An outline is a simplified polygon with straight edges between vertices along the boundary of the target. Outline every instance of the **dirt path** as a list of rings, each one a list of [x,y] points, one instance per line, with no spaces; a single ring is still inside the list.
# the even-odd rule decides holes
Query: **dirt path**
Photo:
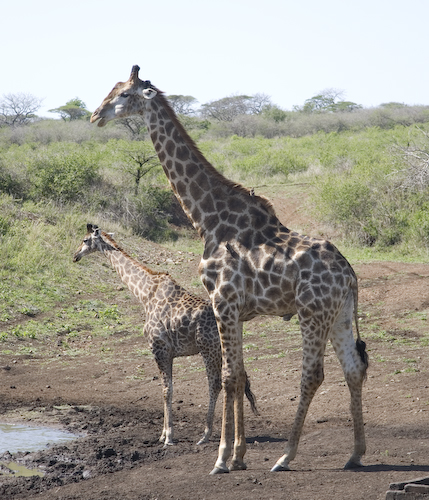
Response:
[[[287,324],[276,318],[259,318],[246,325],[244,340],[246,365],[259,406],[260,416],[254,417],[246,402],[247,470],[214,477],[208,475],[216,460],[221,414],[221,400],[217,406],[214,435],[210,443],[199,447],[195,444],[202,435],[207,404],[207,385],[201,357],[183,358],[175,362],[174,391],[175,446],[164,449],[157,442],[162,429],[162,395],[155,363],[150,356],[135,354],[146,347],[143,337],[122,332],[111,336],[106,351],[106,339],[76,339],[76,346],[84,347],[85,353],[78,356],[65,353],[60,345],[51,345],[37,355],[14,355],[5,353],[0,356],[0,414],[2,420],[62,426],[83,436],[71,443],[39,452],[12,457],[46,472],[43,478],[10,478],[0,475],[0,499],[159,499],[219,499],[223,498],[325,500],[382,500],[390,482],[429,476],[429,361],[428,357],[429,265],[384,262],[354,265],[360,284],[360,332],[367,343],[371,364],[363,395],[368,449],[364,461],[365,467],[357,471],[342,471],[352,448],[352,430],[349,411],[349,396],[339,364],[331,348],[327,350],[325,361],[325,381],[310,407],[297,457],[288,473],[269,473],[270,469],[282,453],[297,405],[299,393],[301,353],[299,327],[293,320]],[[170,269],[186,287],[195,275],[198,259],[190,259]],[[298,203],[288,225],[304,231],[313,225],[300,213]],[[274,200],[280,218],[291,211],[291,207]]]

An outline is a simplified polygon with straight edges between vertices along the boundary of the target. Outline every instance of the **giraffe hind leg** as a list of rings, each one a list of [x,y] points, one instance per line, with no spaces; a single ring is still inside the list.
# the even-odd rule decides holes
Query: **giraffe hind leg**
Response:
[[[359,339],[355,342],[352,329],[351,312],[346,309],[343,316],[341,315],[334,326],[331,341],[342,367],[344,374],[350,393],[351,401],[350,405],[354,429],[354,449],[352,455],[346,464],[345,469],[357,468],[362,466],[361,459],[365,453],[366,449],[364,425],[362,409],[362,389],[363,383],[366,377],[366,372],[368,365],[368,357],[365,348],[365,343]]]
[[[218,457],[214,467],[210,474],[212,475],[230,472],[227,466],[226,463],[231,454],[231,445],[233,437],[234,419],[234,392],[228,387],[224,387],[224,397],[223,408],[222,427],[221,438],[218,451]]]
[[[313,341],[307,340],[303,332],[303,358],[301,382],[301,392],[299,404],[284,455],[280,458],[271,470],[273,472],[286,471],[290,470],[289,463],[295,458],[303,426],[309,407],[314,396],[324,379],[323,361],[326,342],[319,339],[319,347],[316,349]]]
[[[201,439],[196,443],[199,445],[209,442],[209,439],[212,433],[215,408],[219,394],[222,388],[221,373],[221,364],[222,362],[219,348],[219,355],[213,358],[213,352],[201,352],[206,367],[209,389],[209,405],[206,420],[206,425],[204,433]]]

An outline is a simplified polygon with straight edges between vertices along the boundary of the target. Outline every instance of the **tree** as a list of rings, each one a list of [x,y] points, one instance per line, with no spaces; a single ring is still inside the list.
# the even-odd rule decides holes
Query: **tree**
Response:
[[[343,96],[344,91],[335,89],[330,89],[330,88],[322,91],[318,94],[305,101],[302,111],[305,113],[310,113],[326,111],[333,111],[335,106],[335,102],[338,98]]]
[[[354,111],[360,109],[362,109],[362,105],[360,105],[350,101],[340,101],[336,103],[335,104],[333,111],[336,112],[349,112]]]
[[[417,192],[427,192],[429,188],[429,134],[419,127],[416,128],[422,133],[417,143],[408,143],[406,147],[398,145],[395,148],[397,157],[400,159],[403,167],[400,172],[403,178],[402,183],[402,189]]]
[[[211,118],[220,121],[233,121],[233,119],[240,115],[255,114],[259,114],[270,105],[270,97],[264,94],[255,94],[254,96],[240,95],[231,96],[210,102],[202,105],[201,112],[202,115],[207,118]]]
[[[387,102],[389,103],[384,103],[380,104],[379,108],[390,109],[399,109],[406,108],[407,106],[406,104],[397,102]]]
[[[260,114],[273,106],[271,102],[271,97],[266,94],[261,93],[257,93],[250,98],[247,102],[248,106],[249,114]]]
[[[344,91],[342,90],[332,88],[328,88],[323,90],[318,94],[305,101],[303,107],[295,106],[294,110],[310,114],[313,113],[331,112],[352,111],[363,108],[362,106],[350,101],[339,100],[344,96]]]
[[[275,105],[272,105],[265,107],[262,113],[264,117],[268,118],[272,120],[277,123],[284,122],[287,118],[290,112],[288,112]]]
[[[246,101],[250,99],[250,96],[242,95],[237,96],[231,96],[222,98],[222,99],[211,101],[202,105],[201,111],[202,117],[211,118],[220,121],[232,121],[236,116],[246,114],[248,109]]]
[[[179,95],[169,95],[167,97],[172,107],[176,114],[187,115],[191,115],[195,113],[195,109],[193,107],[199,102],[195,98],[191,96]]]
[[[127,143],[122,147],[120,147],[120,151],[126,162],[126,163],[123,169],[126,173],[132,176],[134,180],[134,193],[137,197],[139,191],[140,181],[150,171],[154,168],[160,165],[158,157],[151,144],[146,141],[136,141],[131,143]]]
[[[43,100],[27,93],[11,93],[3,95],[0,101],[0,125],[17,126],[28,124],[36,118],[36,113],[41,106]]]
[[[49,110],[49,112],[56,113],[60,114],[61,118],[65,121],[71,121],[86,118],[92,114],[86,109],[86,104],[80,99],[76,97],[76,98],[69,100],[65,105]]]

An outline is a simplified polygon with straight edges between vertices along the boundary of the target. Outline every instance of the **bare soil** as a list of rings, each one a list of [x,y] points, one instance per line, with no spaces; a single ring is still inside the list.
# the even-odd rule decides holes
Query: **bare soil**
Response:
[[[329,346],[325,359],[325,380],[310,407],[293,470],[285,473],[271,473],[270,469],[282,454],[298,403],[301,359],[299,325],[286,323],[277,318],[259,318],[246,325],[244,342],[246,366],[259,407],[260,416],[253,416],[246,401],[247,470],[216,476],[208,475],[216,460],[220,429],[222,398],[218,401],[214,433],[209,444],[196,446],[203,432],[208,399],[206,378],[200,356],[175,360],[174,391],[175,445],[165,449],[158,443],[163,421],[162,395],[156,365],[151,356],[137,356],[136,351],[147,347],[143,338],[120,330],[110,336],[106,352],[106,338],[75,338],[77,356],[64,351],[60,342],[37,354],[0,356],[0,420],[53,425],[78,433],[80,437],[67,445],[53,446],[39,452],[0,457],[1,462],[16,460],[45,471],[44,477],[17,478],[0,475],[0,499],[125,499],[129,500],[200,499],[339,499],[367,500],[384,499],[390,483],[429,475],[429,360],[427,355],[429,299],[429,265],[386,262],[353,265],[360,282],[360,329],[369,351],[370,367],[363,394],[364,414],[368,447],[363,468],[353,471],[342,470],[352,451],[352,429],[349,410],[349,394],[337,359]],[[197,274],[198,257],[179,255],[148,243],[142,256],[152,266],[168,271],[188,289]],[[300,209],[302,201],[293,198],[287,202],[274,197],[274,204],[281,220],[289,227],[314,235],[322,232]],[[112,288],[120,283],[112,275]]]

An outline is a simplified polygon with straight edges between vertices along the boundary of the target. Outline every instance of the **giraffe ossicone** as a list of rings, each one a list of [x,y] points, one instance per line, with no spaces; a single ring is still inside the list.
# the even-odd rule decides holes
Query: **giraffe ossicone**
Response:
[[[139,67],[134,65],[129,80],[116,84],[91,117],[91,122],[103,126],[110,120],[138,114],[143,116],[153,144],[173,191],[204,242],[204,251],[199,269],[202,281],[209,294],[218,326],[222,350],[222,381],[224,396],[221,442],[213,473],[245,469],[244,457],[246,449],[243,409],[245,377],[242,349],[242,323],[259,315],[274,315],[289,319],[297,313],[302,335],[303,352],[300,400],[285,452],[273,467],[273,471],[288,470],[290,462],[295,458],[302,429],[309,406],[324,377],[324,353],[329,339],[339,359],[350,391],[354,433],[354,448],[346,468],[361,467],[361,459],[366,449],[362,405],[362,387],[368,365],[365,343],[360,338],[357,319],[358,286],[356,276],[350,264],[330,241],[301,235],[288,229],[280,222],[268,200],[227,179],[210,164],[184,129],[164,95],[149,82],[138,78]],[[151,99],[146,99],[141,92],[149,87],[157,94]],[[227,462],[232,452],[232,460],[228,469]],[[353,321],[356,329],[356,341],[353,332]]]
[[[104,232],[94,224],[87,224],[87,233],[73,257],[73,262],[78,262],[85,256],[95,252],[100,252],[105,255],[122,280],[142,304],[145,311],[145,320],[144,333],[161,375],[163,388],[164,404],[164,424],[160,440],[165,446],[173,445],[173,419],[172,412],[173,382],[172,371],[174,358],[181,356],[190,356],[200,353],[205,365],[209,387],[209,402],[204,433],[197,445],[208,442],[212,432],[215,407],[221,388],[221,351],[218,330],[212,308],[209,302],[191,294],[178,284],[166,273],[154,271],[132,258],[116,243],[111,234]],[[246,376],[246,393],[253,411],[257,413],[255,399],[250,387],[250,383]]]

